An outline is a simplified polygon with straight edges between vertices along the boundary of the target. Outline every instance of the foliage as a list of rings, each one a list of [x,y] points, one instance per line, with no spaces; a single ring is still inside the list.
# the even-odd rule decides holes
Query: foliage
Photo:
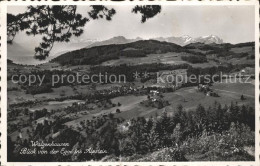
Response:
[[[177,161],[196,160],[248,160],[253,160],[254,157],[250,156],[244,148],[254,146],[254,129],[254,109],[247,106],[239,106],[233,103],[229,106],[222,106],[217,102],[207,109],[201,105],[197,106],[196,110],[186,112],[180,104],[177,108],[172,116],[168,116],[165,111],[158,117],[152,117],[148,119],[141,117],[135,119],[127,120],[117,118],[111,115],[104,117],[100,117],[80,123],[81,127],[72,129],[68,129],[64,128],[60,125],[67,121],[57,120],[51,123],[38,124],[35,130],[32,134],[29,140],[34,139],[38,140],[41,139],[45,140],[50,133],[51,128],[55,132],[59,131],[60,135],[53,140],[57,142],[69,142],[71,146],[66,149],[71,150],[76,148],[84,150],[90,147],[94,149],[97,148],[106,150],[109,154],[92,154],[84,153],[76,156],[70,155],[65,157],[58,155],[51,158],[47,161],[76,161],[99,160],[108,160],[116,161],[120,159],[126,161]],[[19,146],[16,146],[10,154],[15,154],[17,162],[25,159],[17,153]],[[119,127],[128,123],[126,131],[119,130]],[[25,143],[19,138],[15,143],[21,146]],[[40,161],[44,159],[35,157],[29,160]],[[14,142],[9,140],[11,146]]]
[[[98,19],[105,19],[110,21],[116,12],[113,8],[109,9],[108,7],[100,5],[92,5],[90,11],[88,11],[88,17],[83,17],[82,14],[77,13],[77,5],[55,5],[51,6],[47,5],[42,5],[38,6],[28,6],[26,12],[16,15],[8,14],[7,19],[7,29],[8,43],[12,43],[17,32],[25,30],[27,35],[39,35],[42,37],[42,41],[39,46],[35,48],[35,58],[42,60],[47,58],[55,42],[69,42],[72,36],[79,37],[84,31],[84,27],[87,22],[91,19],[95,20]],[[133,8],[133,13],[138,13],[139,11],[142,15],[142,23],[158,14],[161,10],[161,6],[156,5],[138,6],[138,5]]]
[[[45,85],[37,86],[30,86],[26,88],[26,93],[29,94],[36,95],[34,94],[49,93],[53,91],[54,90],[52,90],[50,85],[44,84]]]
[[[161,12],[161,6],[157,5],[136,5],[132,10],[133,13],[141,13],[142,17],[141,22],[143,23],[147,21],[147,19],[149,19],[153,17],[159,13]]]
[[[38,34],[42,36],[42,41],[39,46],[35,48],[35,57],[39,59],[45,59],[48,55],[53,46],[54,42],[68,42],[71,36],[80,36],[83,32],[83,27],[88,20],[87,18],[82,18],[83,15],[76,13],[77,6],[51,6],[45,5],[43,6],[28,6],[27,11],[24,13],[19,15],[19,17],[13,17],[17,19],[8,19],[7,27],[11,30],[8,32],[8,36],[13,36],[12,41],[15,35],[14,31],[19,31],[19,27],[22,30],[27,28],[26,34],[29,35],[38,35]],[[17,28],[13,28],[12,32],[10,26],[17,26]],[[19,20],[20,22],[16,21]]]
[[[246,161],[250,160],[250,161],[254,160],[254,157],[249,155],[245,150],[244,147],[254,145],[254,134],[249,127],[242,124],[238,124],[232,123],[229,130],[225,131],[221,133],[217,133],[209,134],[205,131],[203,133],[200,137],[195,137],[187,139],[183,144],[181,148],[194,160],[200,160],[200,159],[204,160],[223,161],[227,161],[231,159],[242,161],[240,160]],[[195,158],[200,156],[196,156],[197,153],[204,154],[203,158]]]
[[[29,23],[25,20],[23,19],[24,15],[23,14],[19,14],[15,16],[16,15],[11,14],[7,14],[7,42],[11,44],[17,32],[22,31],[30,27]],[[10,59],[8,62],[12,63],[12,62]]]

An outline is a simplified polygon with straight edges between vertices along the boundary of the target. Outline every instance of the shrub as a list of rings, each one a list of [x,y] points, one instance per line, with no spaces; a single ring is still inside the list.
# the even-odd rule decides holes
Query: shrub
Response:
[[[245,160],[249,161],[254,160],[253,157],[248,154],[244,149],[245,146],[254,146],[254,132],[250,130],[251,129],[247,126],[243,124],[238,124],[232,123],[230,128],[229,130],[222,133],[215,133],[210,135],[205,131],[204,130],[202,136],[190,138],[182,144],[181,149],[188,154],[192,155],[197,153],[202,154],[204,154],[204,157],[208,159],[205,160],[223,160],[221,161],[230,160],[232,157],[232,160]]]
[[[51,87],[52,86],[46,85],[42,85],[40,86],[28,86],[26,90],[27,95],[28,94],[32,94],[32,95],[44,93],[49,93],[53,91]]]
[[[183,151],[177,148],[164,148],[160,150],[147,155],[146,156],[136,160],[142,162],[148,161],[151,162],[162,162],[179,161],[187,161],[187,160],[184,155]]]

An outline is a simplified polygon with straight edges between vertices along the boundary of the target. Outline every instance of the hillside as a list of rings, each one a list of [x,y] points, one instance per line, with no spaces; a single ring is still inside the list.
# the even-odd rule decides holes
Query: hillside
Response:
[[[155,40],[141,40],[136,42],[121,44],[117,44],[98,46],[93,47],[89,48],[85,48],[65,53],[55,58],[50,61],[64,65],[69,65],[73,66],[78,65],[113,65],[128,64],[132,65],[148,63],[157,63],[178,64],[188,62],[191,64],[203,64],[207,66],[213,66],[217,65],[230,63],[231,64],[254,64],[254,43],[252,42],[236,44],[224,43],[220,44],[212,43],[208,44],[202,43],[192,43],[182,47],[173,43],[163,42]]]
[[[100,64],[103,62],[116,59],[119,59],[119,57],[144,57],[148,55],[149,54],[155,54],[171,52],[180,52],[185,50],[180,46],[172,43],[162,42],[161,42],[154,40],[142,40],[140,41],[133,42],[131,43],[114,45],[108,45],[100,46],[89,48],[84,48],[79,50],[68,52],[57,57],[52,60],[51,62],[55,62],[59,63],[63,65],[95,65]]]
[[[89,48],[93,47],[106,45],[117,44],[125,44],[141,40],[144,40],[140,38],[132,39],[128,39],[123,36],[117,36],[112,38],[111,38],[107,40],[94,42],[94,43],[88,45],[87,44],[85,48]]]
[[[233,44],[227,43],[219,44],[211,43],[213,44],[196,43],[192,43],[188,45],[187,45],[183,47],[191,51],[194,51],[203,53],[207,55],[207,57],[216,57],[219,59],[223,58],[231,63],[232,63],[236,62],[234,61],[235,59],[246,60],[254,60],[255,56],[255,43],[253,42],[249,42],[245,43]]]

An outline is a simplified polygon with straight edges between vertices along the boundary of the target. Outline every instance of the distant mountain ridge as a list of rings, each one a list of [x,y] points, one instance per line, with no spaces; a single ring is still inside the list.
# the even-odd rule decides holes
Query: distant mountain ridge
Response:
[[[12,45],[8,45],[8,49],[7,50],[8,54],[8,58],[12,59],[15,62],[19,64],[38,64],[46,62],[49,60],[70,51],[77,50],[83,48],[90,48],[98,46],[113,45],[132,43],[137,41],[141,41],[146,40],[139,37],[138,37],[134,39],[128,39],[123,36],[117,36],[107,40],[99,41],[101,40],[89,39],[85,40],[81,39],[72,39],[70,43],[55,43],[55,44],[51,52],[51,54],[49,58],[44,61],[39,61],[35,59],[34,58],[34,48],[33,46],[29,46],[23,43],[15,43]],[[199,37],[197,38],[193,38],[187,35],[183,35],[185,36],[177,37],[163,37],[148,39],[151,40],[156,40],[156,41],[172,43],[182,46],[184,46],[188,45],[192,43],[197,43],[212,44],[210,43],[222,44],[223,40],[216,36],[212,35]]]
[[[154,38],[151,39],[155,40],[162,41],[178,44],[178,45],[183,46],[193,43],[197,43],[212,44],[212,43],[221,44],[223,43],[223,40],[217,36],[213,35],[203,36],[195,38],[193,38],[187,35],[183,35],[185,36],[177,37],[170,37],[162,38],[164,37]]]
[[[157,41],[173,43],[178,45],[183,46],[187,45],[191,43],[198,43],[196,42],[207,44],[215,43],[218,44],[222,44],[223,42],[223,40],[217,36],[213,35],[203,36],[195,38],[193,38],[187,35],[183,35],[185,36],[177,37],[164,37],[152,38],[148,40],[157,40]],[[86,47],[86,48],[90,48],[92,47],[105,45],[118,44],[124,44],[142,40],[146,40],[139,37],[138,37],[134,39],[128,39],[123,36],[117,36],[107,40],[94,42]]]
[[[142,38],[138,37],[135,39],[128,39],[123,36],[117,36],[112,38],[111,38],[107,40],[94,42],[91,44],[85,47],[85,48],[89,48],[97,46],[107,45],[118,44],[125,44],[141,40],[143,40]]]

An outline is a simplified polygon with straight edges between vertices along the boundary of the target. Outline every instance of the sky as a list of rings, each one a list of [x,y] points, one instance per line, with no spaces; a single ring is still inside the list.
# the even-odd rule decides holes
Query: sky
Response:
[[[216,35],[223,39],[224,42],[235,43],[254,41],[254,13],[255,11],[253,6],[171,6],[162,6],[162,10],[161,13],[144,23],[141,23],[141,15],[132,13],[131,11],[134,6],[107,6],[109,7],[113,7],[117,12],[112,19],[112,21],[101,20],[90,20],[85,26],[83,35],[79,37],[79,40],[92,39],[105,40],[117,36],[124,36],[127,38],[133,38],[140,37],[146,39],[157,37],[164,37],[188,35],[192,37],[196,37],[210,35]],[[25,6],[8,6],[8,13],[16,14],[24,12],[26,8]],[[32,40],[23,33],[19,33],[15,40],[18,42],[28,40]],[[87,16],[88,6],[81,6],[76,10],[84,16]]]

